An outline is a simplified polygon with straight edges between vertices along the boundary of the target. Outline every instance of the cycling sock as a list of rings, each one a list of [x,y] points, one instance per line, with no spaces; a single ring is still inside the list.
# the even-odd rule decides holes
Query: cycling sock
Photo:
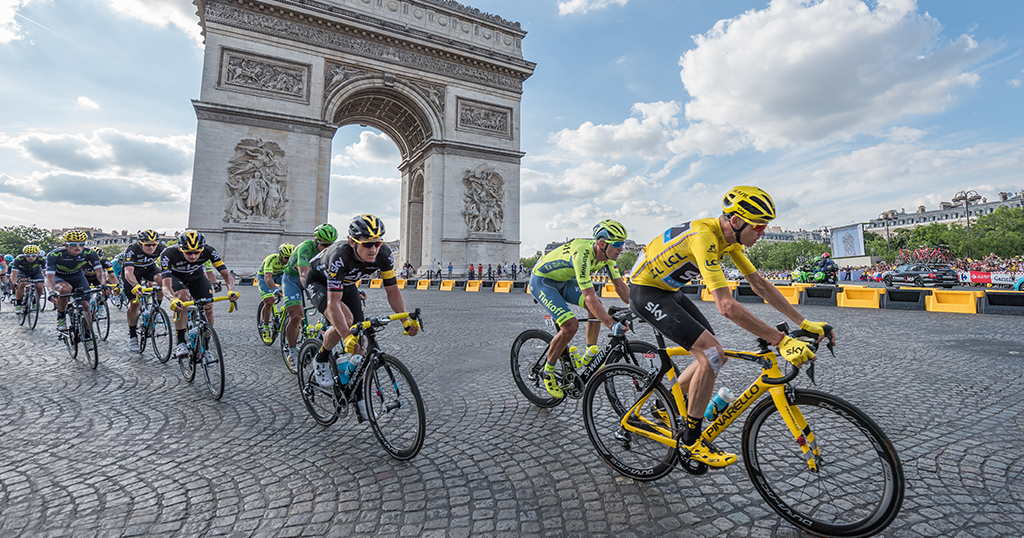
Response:
[[[62,312],[58,312],[57,316],[59,320],[60,319],[64,319],[66,316],[66,311]]]
[[[136,338],[137,336],[137,326],[129,325],[128,330],[129,328],[129,334],[130,338]]]
[[[555,365],[550,363],[551,362],[545,362],[545,373],[554,373],[555,371]]]
[[[177,330],[177,340],[179,344],[181,343],[185,343],[185,338],[186,330],[184,329],[179,329],[181,330]]]
[[[330,350],[326,350],[322,347],[321,347],[315,358],[316,362],[321,363],[328,363],[329,359]]]
[[[684,446],[690,446],[700,437],[702,426],[703,417],[694,418],[696,417],[686,416],[686,428],[683,433],[681,440]]]

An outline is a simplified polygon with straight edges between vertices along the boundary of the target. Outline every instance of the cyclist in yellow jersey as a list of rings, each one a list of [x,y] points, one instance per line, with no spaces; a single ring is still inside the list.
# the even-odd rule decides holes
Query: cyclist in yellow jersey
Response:
[[[717,218],[700,219],[672,227],[650,242],[632,270],[630,306],[657,330],[690,352],[695,360],[678,377],[677,383],[687,398],[686,426],[680,437],[681,452],[712,467],[724,467],[737,461],[736,455],[724,452],[701,439],[703,412],[711,397],[718,371],[726,361],[724,351],[707,320],[698,309],[679,289],[688,281],[703,278],[720,314],[748,331],[778,347],[783,357],[797,366],[815,358],[808,344],[789,337],[756,317],[732,296],[720,264],[722,258],[728,254],[756,293],[768,304],[804,329],[823,338],[826,323],[809,321],[801,315],[776,288],[759,274],[744,253],[744,247],[750,247],[765,233],[768,223],[776,217],[774,202],[766,192],[757,187],[736,186],[723,198],[723,214]]]
[[[573,304],[586,308],[590,316],[598,319],[617,336],[622,336],[629,326],[611,319],[594,289],[590,274],[606,267],[619,296],[624,302],[629,303],[630,295],[629,288],[622,279],[615,262],[621,253],[627,236],[625,228],[618,222],[604,219],[593,228],[594,239],[577,239],[555,249],[539,260],[532,273],[528,289],[534,298],[549,311],[558,328],[558,332],[550,343],[545,371],[545,388],[554,398],[563,398],[564,394],[554,374],[556,361],[578,330],[578,321],[568,305]],[[587,334],[587,346],[596,344],[600,329],[600,323],[588,323]]]

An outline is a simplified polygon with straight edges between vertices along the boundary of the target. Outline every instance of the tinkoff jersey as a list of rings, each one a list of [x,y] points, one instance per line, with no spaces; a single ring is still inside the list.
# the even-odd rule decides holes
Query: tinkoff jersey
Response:
[[[718,218],[706,218],[680,224],[669,229],[648,244],[642,256],[638,258],[631,275],[632,283],[673,291],[677,290],[689,281],[703,278],[709,291],[728,286],[727,281],[720,264],[723,257],[728,254],[739,271],[745,276],[757,271],[746,256],[742,243],[730,244],[726,242]]]

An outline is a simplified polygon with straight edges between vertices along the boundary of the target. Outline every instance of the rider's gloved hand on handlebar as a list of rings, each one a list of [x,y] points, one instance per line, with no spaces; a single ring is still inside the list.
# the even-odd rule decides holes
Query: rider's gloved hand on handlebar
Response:
[[[176,312],[183,307],[183,301],[177,298],[175,298],[170,302],[169,307],[172,312]]]
[[[615,322],[610,329],[613,336],[617,337],[621,337],[625,335],[626,331],[630,329],[628,322]]]
[[[787,336],[779,343],[778,347],[783,357],[795,366],[799,367],[809,361],[814,359],[815,355],[809,344],[800,340]]]
[[[407,318],[403,320],[404,334],[406,335],[415,336],[420,329],[420,325],[418,321]]]
[[[350,334],[349,336],[344,339],[344,344],[345,352],[350,354],[354,352],[358,343],[358,338],[355,336]]]
[[[829,324],[822,322],[815,322],[805,319],[800,323],[800,329],[821,336],[825,336],[825,326]]]
[[[234,301],[238,300],[240,296],[239,295],[236,291],[232,290],[228,292],[228,297],[230,301]]]

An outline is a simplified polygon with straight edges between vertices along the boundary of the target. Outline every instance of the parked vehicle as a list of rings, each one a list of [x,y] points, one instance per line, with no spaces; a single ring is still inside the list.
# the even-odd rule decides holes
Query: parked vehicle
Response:
[[[900,266],[883,276],[883,282],[888,288],[898,284],[908,285],[916,287],[939,286],[946,288],[952,288],[960,282],[956,271],[951,266],[944,264],[933,264],[911,263]]]

